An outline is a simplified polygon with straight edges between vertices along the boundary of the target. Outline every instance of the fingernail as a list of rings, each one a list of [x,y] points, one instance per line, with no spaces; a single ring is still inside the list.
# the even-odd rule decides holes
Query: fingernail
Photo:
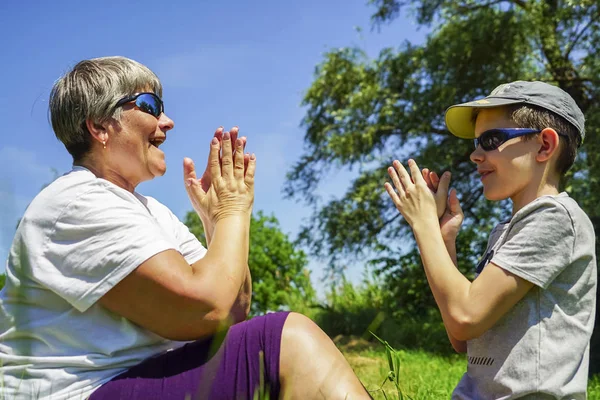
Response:
[[[230,134],[229,132],[225,132],[223,136],[225,138],[223,139],[229,140],[230,138]]]
[[[186,181],[187,186],[190,186],[194,183],[194,179],[192,178],[188,178]]]
[[[218,139],[216,138],[214,138],[211,140],[211,144],[215,145],[218,144]]]
[[[219,126],[221,127],[217,128],[218,131],[222,131],[224,128],[223,126]]]
[[[256,158],[255,154],[253,152],[250,157],[252,160],[255,160]]]
[[[238,138],[236,141],[236,146],[241,147],[243,143],[241,139]]]

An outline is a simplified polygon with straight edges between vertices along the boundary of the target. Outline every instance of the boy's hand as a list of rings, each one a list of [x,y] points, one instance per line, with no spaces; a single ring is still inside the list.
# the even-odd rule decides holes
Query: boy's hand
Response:
[[[440,228],[444,241],[454,241],[458,235],[461,226],[464,219],[464,215],[458,199],[456,190],[452,189],[448,198],[447,206],[444,213],[440,219]]]
[[[409,160],[408,164],[411,171],[410,175],[399,161],[395,160],[392,167],[388,167],[388,173],[392,180],[394,187],[388,182],[385,183],[386,190],[397,208],[412,228],[414,229],[416,223],[424,222],[427,224],[431,223],[438,225],[436,198],[429,188],[418,167],[414,160]]]
[[[440,179],[436,173],[426,168],[422,170],[423,177],[429,188],[432,192],[434,196],[436,202],[437,212],[438,219],[442,217],[447,207],[448,195],[448,190],[451,176],[449,172],[445,172]]]
[[[449,196],[446,195],[450,180],[450,172],[443,173],[441,181],[436,173],[426,168],[422,170],[422,174],[430,189],[436,198],[437,208],[440,221],[440,227],[442,235],[445,241],[455,240],[457,236],[463,221],[464,215],[458,199],[456,190],[452,189]],[[444,198],[442,215],[439,215],[440,206],[439,199]]]

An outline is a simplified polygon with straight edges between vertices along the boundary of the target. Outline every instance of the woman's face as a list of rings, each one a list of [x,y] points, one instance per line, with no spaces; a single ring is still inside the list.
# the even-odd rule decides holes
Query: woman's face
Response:
[[[141,182],[152,179],[157,176],[162,176],[166,171],[165,153],[158,148],[166,139],[166,133],[174,127],[174,122],[163,112],[158,118],[142,110],[133,103],[127,103],[122,106],[122,113],[120,121],[112,125],[113,129],[106,146],[108,151],[105,160],[109,165],[110,169],[128,184],[134,187]]]

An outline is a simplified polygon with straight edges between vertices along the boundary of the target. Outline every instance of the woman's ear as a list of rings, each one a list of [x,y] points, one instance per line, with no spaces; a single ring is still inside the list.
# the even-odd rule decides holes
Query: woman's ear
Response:
[[[558,151],[559,145],[559,135],[554,129],[550,128],[546,128],[541,131],[537,138],[537,141],[540,147],[536,156],[536,161],[541,162],[545,162],[551,159],[554,154]]]
[[[106,128],[107,127],[99,123],[95,122],[88,118],[85,122],[87,130],[91,134],[92,138],[100,143],[105,144],[108,139],[108,133]]]

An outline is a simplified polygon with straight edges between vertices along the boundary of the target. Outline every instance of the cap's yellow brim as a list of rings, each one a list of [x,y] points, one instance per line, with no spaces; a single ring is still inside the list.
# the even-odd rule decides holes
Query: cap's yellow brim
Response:
[[[473,118],[473,110],[476,109],[498,107],[513,104],[521,103],[524,101],[522,100],[497,98],[488,98],[455,105],[448,108],[445,115],[445,120],[448,130],[454,135],[460,138],[469,139],[475,139],[475,122]]]

